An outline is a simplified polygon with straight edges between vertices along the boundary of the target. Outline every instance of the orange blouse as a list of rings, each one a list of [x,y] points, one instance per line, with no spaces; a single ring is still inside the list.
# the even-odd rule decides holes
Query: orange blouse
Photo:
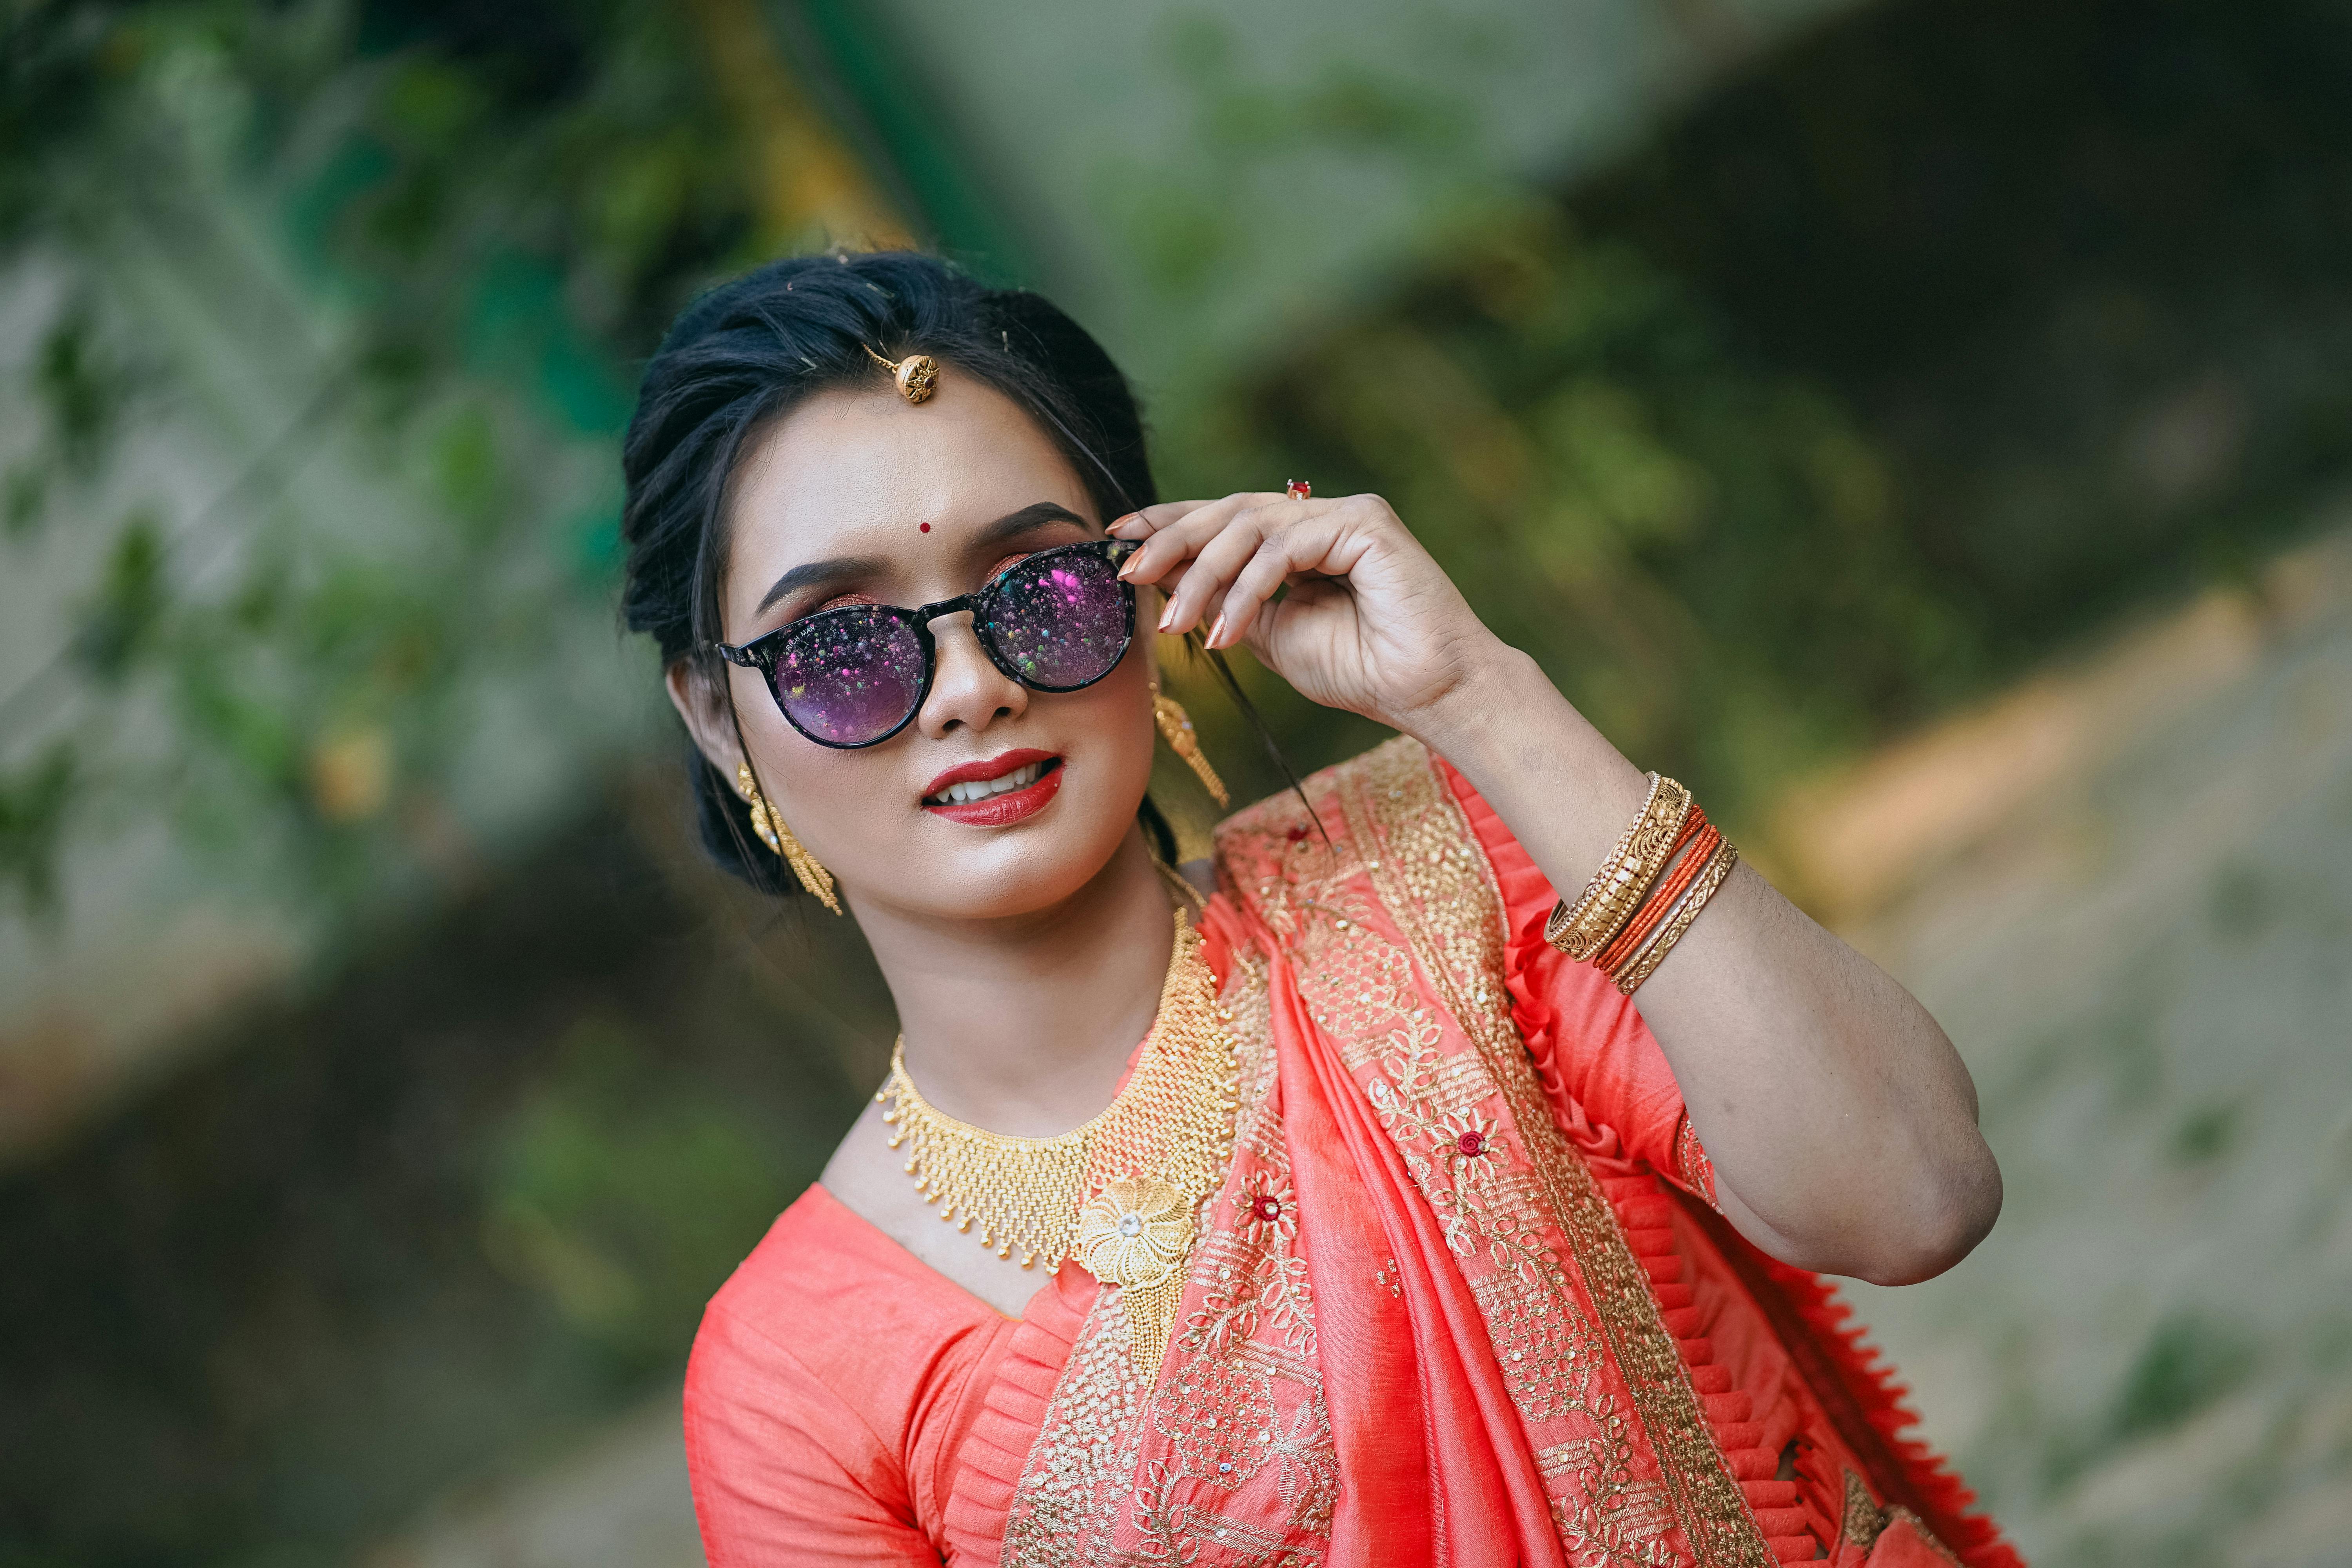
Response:
[[[1822,1284],[1754,1250],[1712,1210],[1712,1176],[1664,1058],[1629,1000],[1541,939],[1556,893],[1490,809],[1453,770],[1403,741],[1308,782],[1343,862],[1338,871],[1280,796],[1220,830],[1220,893],[1203,918],[1204,952],[1229,1002],[1246,981],[1262,992],[1265,1048],[1224,1205],[1198,1250],[1188,1320],[1148,1416],[1132,1389],[1095,1434],[1076,1418],[1104,1375],[1097,1281],[1067,1261],[1013,1321],[944,1279],[816,1185],[791,1206],[709,1305],[687,1374],[685,1436],[698,1514],[712,1568],[772,1568],[788,1563],[1148,1560],[1187,1541],[1210,1562],[1586,1561],[1602,1546],[1655,1563],[2015,1563],[2018,1560],[1930,1454],[1893,1436],[1910,1418]],[[1489,1006],[1550,1121],[1538,1126],[1496,1089],[1469,1042],[1427,1029],[1415,1068],[1374,1028],[1350,1045],[1329,976],[1372,951],[1346,938],[1414,926],[1367,895],[1408,902],[1380,868],[1449,855],[1475,867],[1496,914],[1495,992],[1434,984],[1429,953],[1411,972],[1433,989],[1393,1016],[1419,1019]],[[1620,1247],[1682,1393],[1660,1406],[1621,1363],[1642,1351],[1603,1321],[1620,1310],[1592,1247]],[[1557,1316],[1585,1336],[1498,1316],[1517,1276],[1489,1265],[1514,1246],[1539,1260],[1563,1257]],[[1608,1210],[1601,1227],[1529,1204],[1545,1160],[1580,1162]],[[1531,1349],[1558,1361],[1547,1394],[1520,1363]],[[1401,1091],[1419,1082],[1446,1116],[1412,1110]],[[1259,1427],[1240,1441],[1216,1431],[1218,1411]],[[1106,1463],[1108,1479],[1055,1487]]]

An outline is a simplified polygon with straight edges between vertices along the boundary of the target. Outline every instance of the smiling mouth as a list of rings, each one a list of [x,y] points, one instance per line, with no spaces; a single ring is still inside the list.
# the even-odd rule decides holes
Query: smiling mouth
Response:
[[[933,806],[974,804],[1001,795],[1013,794],[1037,784],[1044,776],[1059,769],[1062,759],[1055,757],[1026,763],[995,778],[960,782],[923,799],[923,805]]]

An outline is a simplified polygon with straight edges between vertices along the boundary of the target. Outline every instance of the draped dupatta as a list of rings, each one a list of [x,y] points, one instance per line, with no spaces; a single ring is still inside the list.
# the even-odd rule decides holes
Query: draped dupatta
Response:
[[[1204,919],[1241,1058],[1242,1102],[1228,1179],[1204,1204],[1187,1289],[1157,1384],[1142,1384],[1109,1287],[1071,1304],[1067,1355],[1050,1390],[1035,1389],[1035,1436],[1003,1501],[1003,1563],[1409,1563],[1757,1567],[1816,1549],[1770,1457],[1748,1451],[1741,1433],[1669,1320],[1693,1300],[1679,1273],[1688,1257],[1746,1247],[1703,1204],[1683,1199],[1584,1126],[1514,1019],[1503,896],[1450,773],[1406,739],[1310,780],[1318,826],[1296,797],[1276,797],[1227,822],[1217,837],[1221,891]],[[1802,1335],[1815,1353],[1797,1370],[1839,1386],[1854,1430],[1813,1462],[1843,1470],[1853,1512],[1838,1562],[1960,1561],[1937,1537],[1966,1545],[1979,1568],[2015,1561],[1924,1452],[1895,1451],[1884,1438],[1894,1397],[1819,1321],[1830,1308],[1796,1274],[1746,1254],[1724,1277],[1773,1297],[1774,1331]],[[1685,1140],[1685,1181],[1705,1194],[1704,1157]]]

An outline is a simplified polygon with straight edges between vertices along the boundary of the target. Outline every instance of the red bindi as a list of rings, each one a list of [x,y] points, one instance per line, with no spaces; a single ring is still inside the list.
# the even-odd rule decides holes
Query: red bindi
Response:
[[[919,523],[919,532],[927,533],[931,531],[931,526],[929,522]]]

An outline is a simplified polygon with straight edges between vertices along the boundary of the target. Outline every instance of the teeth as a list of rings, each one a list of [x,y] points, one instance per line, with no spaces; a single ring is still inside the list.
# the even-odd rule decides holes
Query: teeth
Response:
[[[957,804],[974,802],[1028,787],[1041,777],[1045,765],[1043,762],[1026,764],[993,780],[964,782],[952,784],[932,799],[937,803]]]

